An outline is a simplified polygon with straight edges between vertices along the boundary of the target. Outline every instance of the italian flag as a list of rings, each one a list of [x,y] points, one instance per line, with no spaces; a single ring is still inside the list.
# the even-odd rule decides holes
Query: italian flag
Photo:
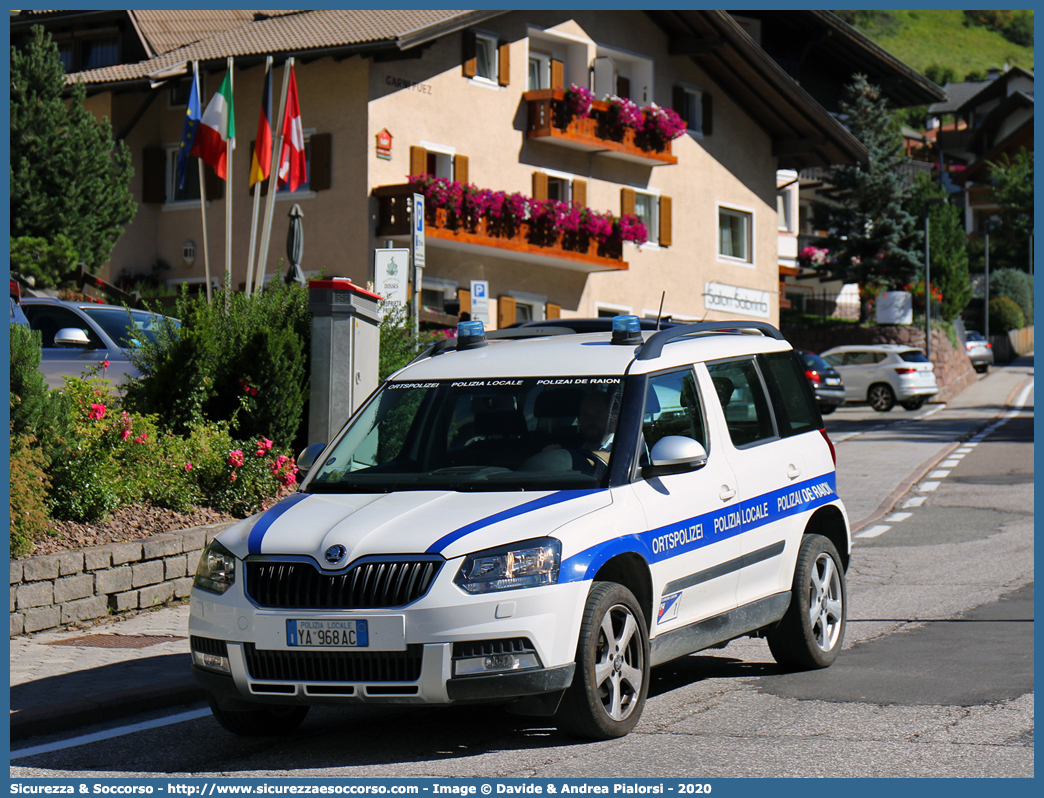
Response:
[[[213,96],[204,113],[197,131],[194,143],[190,154],[200,158],[213,168],[218,177],[227,180],[227,165],[228,151],[235,148],[235,133],[231,79],[231,70],[226,75],[218,92]]]

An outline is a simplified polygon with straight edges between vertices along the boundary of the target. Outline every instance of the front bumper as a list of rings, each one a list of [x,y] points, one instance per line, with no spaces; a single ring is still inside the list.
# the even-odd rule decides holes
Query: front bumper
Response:
[[[820,405],[833,406],[839,406],[845,402],[846,395],[843,387],[836,388],[832,387],[828,388],[816,387],[814,391],[816,398]]]

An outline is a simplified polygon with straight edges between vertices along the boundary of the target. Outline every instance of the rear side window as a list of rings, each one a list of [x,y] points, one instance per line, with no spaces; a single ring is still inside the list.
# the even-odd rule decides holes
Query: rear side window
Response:
[[[726,420],[731,440],[737,448],[776,438],[772,413],[758,369],[753,360],[745,359],[712,364],[707,366]]]
[[[822,425],[821,417],[811,388],[798,360],[792,352],[777,352],[760,355],[766,380],[774,401],[780,435],[786,437],[820,429]]]
[[[901,359],[906,362],[915,363],[927,363],[931,361],[920,351],[905,351],[899,353]]]

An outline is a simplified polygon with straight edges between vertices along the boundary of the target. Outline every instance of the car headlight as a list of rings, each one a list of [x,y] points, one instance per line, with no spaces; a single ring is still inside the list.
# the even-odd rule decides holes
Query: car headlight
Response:
[[[533,587],[557,583],[561,557],[561,542],[552,538],[539,538],[467,555],[453,581],[466,592],[474,594]]]
[[[215,593],[222,594],[235,583],[236,559],[234,555],[215,539],[207,546],[202,555],[194,579],[194,586]]]

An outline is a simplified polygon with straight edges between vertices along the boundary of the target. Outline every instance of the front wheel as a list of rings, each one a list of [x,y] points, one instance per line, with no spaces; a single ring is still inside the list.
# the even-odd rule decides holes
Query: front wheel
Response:
[[[210,709],[215,718],[225,730],[238,735],[253,737],[273,737],[287,735],[296,729],[304,720],[309,710],[309,706],[258,705],[256,709],[241,711],[234,711],[222,709],[212,694],[209,698]]]
[[[926,401],[926,397],[917,397],[917,398],[901,402],[903,408],[909,411],[915,411],[923,407]]]
[[[587,600],[578,640],[575,675],[556,716],[558,727],[574,736],[600,740],[622,737],[632,730],[640,718],[649,687],[649,641],[645,617],[636,599],[628,589],[616,583],[595,582]]]
[[[803,537],[795,568],[790,605],[782,620],[766,634],[768,644],[775,661],[784,668],[798,670],[825,668],[834,662],[843,645],[847,611],[844,572],[837,551],[832,542],[823,536],[810,534]]]
[[[878,383],[871,386],[868,392],[867,400],[870,405],[875,411],[882,412],[888,412],[895,406],[895,394],[889,385],[882,383]]]

